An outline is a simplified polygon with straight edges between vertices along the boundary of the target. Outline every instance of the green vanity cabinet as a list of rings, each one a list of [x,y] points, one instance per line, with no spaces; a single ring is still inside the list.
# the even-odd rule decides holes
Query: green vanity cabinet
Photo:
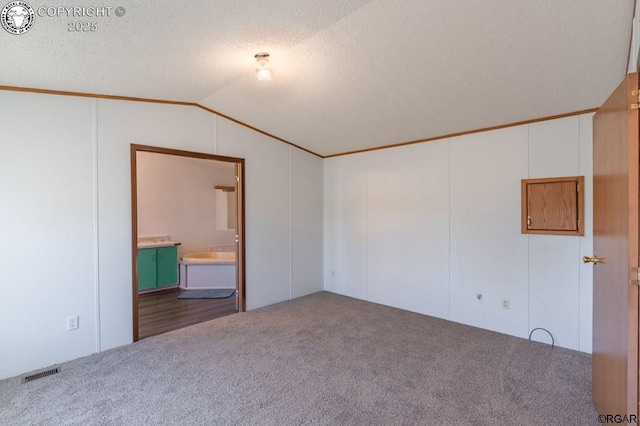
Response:
[[[138,249],[138,258],[137,262],[138,268],[138,289],[139,291],[151,289],[157,287],[157,268],[156,264],[157,254],[157,248],[150,248],[148,249]]]
[[[168,247],[162,247],[157,249],[157,286],[159,287],[169,285],[174,285],[178,284],[178,251],[176,246],[172,246]]]
[[[138,249],[138,290],[141,291],[153,289],[160,287],[178,284],[178,258],[176,246]]]

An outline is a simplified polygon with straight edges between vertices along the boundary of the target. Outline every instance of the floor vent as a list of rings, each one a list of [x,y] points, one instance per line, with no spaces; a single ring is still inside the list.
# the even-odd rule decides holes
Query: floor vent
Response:
[[[26,383],[39,379],[55,374],[59,373],[61,369],[57,368],[53,368],[48,370],[37,373],[23,377],[22,380],[22,384]]]

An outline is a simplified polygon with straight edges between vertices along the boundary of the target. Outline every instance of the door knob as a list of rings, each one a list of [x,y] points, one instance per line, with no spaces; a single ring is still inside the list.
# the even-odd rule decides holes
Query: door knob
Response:
[[[593,263],[594,265],[600,263],[604,263],[603,259],[599,258],[595,256],[592,257],[588,256],[584,256],[583,258],[583,262],[586,263]]]

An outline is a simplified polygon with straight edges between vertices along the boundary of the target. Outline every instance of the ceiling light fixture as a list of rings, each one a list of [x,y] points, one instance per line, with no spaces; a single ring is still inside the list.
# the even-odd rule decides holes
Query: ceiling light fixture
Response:
[[[255,70],[256,78],[261,81],[268,81],[272,79],[272,71],[269,65],[269,53],[261,52],[254,55],[256,59],[257,63]]]

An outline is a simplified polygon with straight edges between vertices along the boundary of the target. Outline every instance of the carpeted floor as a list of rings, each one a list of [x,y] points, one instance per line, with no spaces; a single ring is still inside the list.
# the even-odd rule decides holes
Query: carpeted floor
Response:
[[[233,315],[143,340],[137,343],[59,365],[62,373],[21,385],[19,377],[0,381],[0,425],[15,425],[365,425],[599,425],[591,400],[590,355],[529,341],[328,293],[323,292],[246,313]]]

